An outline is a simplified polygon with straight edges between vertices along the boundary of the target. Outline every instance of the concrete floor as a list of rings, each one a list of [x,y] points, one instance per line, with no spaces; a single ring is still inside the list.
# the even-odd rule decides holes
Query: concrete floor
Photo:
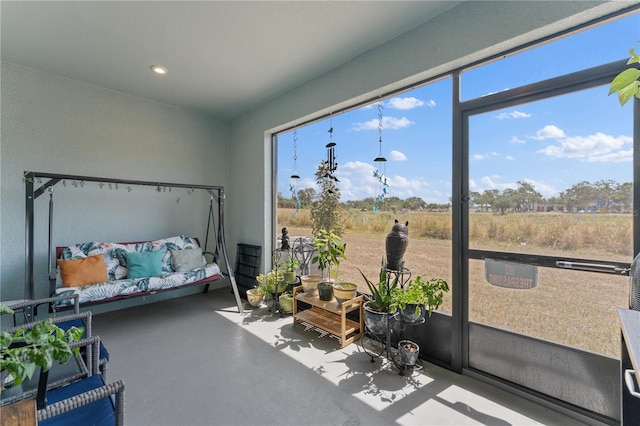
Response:
[[[239,314],[229,288],[94,316],[94,334],[100,335],[111,356],[107,380],[124,379],[126,384],[126,425],[463,425],[474,424],[497,425],[566,425],[581,424],[572,419],[492,386],[427,363],[410,377],[400,376],[394,366],[379,359],[373,364],[357,342],[340,350],[337,340],[293,324],[291,316],[280,318],[263,308]]]

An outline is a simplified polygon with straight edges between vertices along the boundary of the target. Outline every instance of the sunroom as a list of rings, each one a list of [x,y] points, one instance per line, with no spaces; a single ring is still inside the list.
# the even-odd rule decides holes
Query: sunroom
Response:
[[[620,106],[614,96],[607,97],[608,83],[627,66],[628,52],[640,38],[640,2],[474,2],[1,2],[2,36],[0,262],[1,300],[49,297],[50,248],[90,241],[147,241],[180,235],[197,236],[203,244],[209,235],[211,193],[196,190],[202,185],[223,186],[222,213],[212,225],[223,227],[229,266],[235,269],[238,244],[261,246],[260,272],[269,271],[283,225],[308,234],[285,214],[279,216],[278,196],[291,172],[293,133],[299,139],[298,166],[302,168],[305,132],[317,125],[319,153],[312,161],[324,159],[328,127],[335,128],[355,111],[365,109],[377,120],[374,106],[441,85],[446,86],[446,116],[430,129],[446,129],[443,144],[420,151],[412,157],[431,166],[445,163],[443,197],[433,202],[449,207],[440,212],[451,225],[445,241],[435,242],[443,257],[441,274],[452,286],[446,306],[420,327],[407,331],[420,345],[424,371],[502,391],[499,404],[507,406],[510,394],[529,410],[552,411],[549,417],[523,419],[545,423],[570,419],[587,423],[619,423],[624,400],[618,308],[629,308],[629,267],[640,246],[638,164],[639,100]],[[509,186],[474,185],[474,175],[492,177],[494,185],[507,156],[494,172],[483,171],[479,155],[498,156],[478,148],[487,132],[503,133],[487,119],[537,104],[541,115],[552,108],[546,102],[555,96],[583,110],[582,125],[578,117],[565,128],[539,126],[548,133],[531,134],[530,142],[543,140],[549,132],[565,131],[564,143],[618,144],[616,151],[599,151],[600,157],[571,157],[595,169],[604,163],[620,174],[601,174],[592,180],[632,184],[625,207],[608,211],[623,223],[611,251],[597,240],[587,251],[538,252],[527,237],[539,231],[529,223],[516,250],[478,237],[504,215],[483,215],[483,202],[473,198],[476,191]],[[144,351],[187,350],[198,342],[183,336],[199,332],[178,319],[211,305],[223,319],[212,322],[227,329],[218,337],[238,351],[269,347],[294,352],[293,362],[323,376],[322,360],[352,368],[332,341],[308,345],[297,351],[293,342],[308,334],[286,318],[239,313],[226,278],[204,295],[200,286],[84,307],[93,311],[96,324],[122,356],[136,333],[163,336],[176,344]],[[535,268],[538,287],[571,287],[603,305],[604,331],[591,329],[591,306],[573,310],[584,302],[562,289],[544,295],[553,306],[526,318],[524,329],[515,325],[516,305],[530,304],[534,293],[494,286],[484,294],[473,285],[490,262],[509,262]],[[534,63],[513,83],[502,84],[501,77],[510,73],[508,58],[621,20],[630,23],[614,47],[583,43],[557,54],[558,60],[571,64],[570,71],[556,71],[552,62]],[[406,411],[367,406],[389,416],[346,417],[343,422],[364,423],[433,424],[447,414],[435,414],[432,420],[408,415],[423,403],[455,409],[454,403],[433,396],[416,373]],[[586,201],[572,213],[550,202],[547,210],[588,224],[572,232],[591,235],[611,225],[600,220],[603,214]],[[269,384],[282,379],[265,375],[253,384],[229,356],[220,367],[205,356],[187,359],[230,371],[253,392],[269,393]],[[25,199],[25,171],[67,177],[32,201]],[[410,227],[411,269],[431,274],[434,260],[411,251],[429,244],[418,223]],[[592,140],[579,135],[598,134],[602,109],[615,107],[621,124],[612,137]],[[585,179],[562,163],[534,163],[530,166],[579,175],[556,185],[558,193]],[[365,252],[363,263],[348,266],[375,273],[383,251],[370,253],[348,241],[348,250]],[[493,78],[472,94],[461,84],[493,64]],[[575,317],[561,339],[546,332],[565,310]],[[467,404],[467,420],[491,424],[500,421],[500,415],[482,416],[482,405]],[[376,133],[359,161],[370,162],[381,150]],[[136,325],[119,338],[109,323],[133,318]],[[343,130],[336,148],[338,159],[357,138]],[[604,93],[602,105],[582,104],[581,91]],[[383,401],[398,383],[376,390],[369,382],[368,393]],[[210,424],[243,424],[242,416],[211,417]],[[205,419],[182,411],[183,424],[206,424]],[[381,137],[387,149],[395,149],[380,116]],[[141,181],[177,184],[140,187],[125,183]],[[273,411],[286,409],[279,395],[273,395]],[[142,388],[170,386],[153,377]],[[114,359],[113,377],[128,370]],[[310,347],[317,350],[308,362],[299,357]],[[212,394],[232,399],[219,384]],[[313,424],[335,423],[337,417],[319,418]],[[153,74],[151,66],[163,66],[166,75]],[[382,243],[392,223],[374,239]],[[526,172],[514,180],[531,184]],[[396,209],[395,214],[403,222],[408,214]],[[586,335],[571,342],[567,335]],[[283,424],[306,420],[296,416]],[[160,311],[175,322],[162,321]],[[502,421],[519,422],[508,414]],[[560,241],[575,241],[561,233]],[[500,312],[487,319],[485,311]],[[247,339],[246,330],[259,334]]]

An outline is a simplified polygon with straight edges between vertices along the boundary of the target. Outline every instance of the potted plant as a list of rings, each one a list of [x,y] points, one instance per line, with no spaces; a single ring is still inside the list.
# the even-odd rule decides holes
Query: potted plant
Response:
[[[265,274],[259,274],[255,279],[260,283],[259,287],[262,287],[263,295],[267,297],[271,295],[283,293],[287,288],[287,284],[284,279],[283,272],[280,270],[272,270]]]
[[[358,269],[367,285],[371,294],[366,296],[367,301],[363,304],[364,312],[364,320],[365,324],[370,331],[375,334],[385,334],[388,326],[388,319],[390,307],[390,299],[391,291],[398,286],[398,277],[397,273],[392,280],[387,274],[387,270],[384,266],[384,258],[381,265],[378,283],[374,284],[368,279],[360,269]]]
[[[279,297],[279,304],[280,308],[283,312],[288,313],[292,312],[293,308],[293,297],[291,293],[287,291],[287,292],[282,293]]]
[[[292,283],[296,281],[296,270],[301,264],[298,258],[293,255],[289,255],[282,264],[282,268],[285,282],[288,283]]]
[[[66,331],[57,326],[51,319],[46,319],[36,323],[31,329],[18,328],[13,334],[6,331],[0,331],[0,368],[3,389],[6,381],[15,386],[20,384],[26,379],[32,377],[39,366],[44,373],[52,367],[54,360],[63,365],[74,355],[79,354],[79,348],[73,350],[69,347],[69,343],[81,340],[85,328],[72,327]],[[13,310],[4,305],[0,305],[0,313],[5,314],[13,314]]]
[[[304,275],[300,277],[300,278],[303,289],[305,295],[311,297],[316,296],[318,291],[317,288],[317,284],[322,281],[322,275]]]
[[[416,343],[409,340],[401,340],[398,344],[398,350],[399,354],[400,362],[403,366],[414,366],[418,358],[419,352],[419,347]]]
[[[247,299],[249,303],[252,307],[257,307],[261,304],[265,294],[265,289],[262,285],[258,285],[253,288],[246,290]]]
[[[332,278],[331,270],[332,266],[339,266],[341,259],[346,259],[345,252],[346,246],[341,241],[338,235],[331,231],[320,229],[315,235],[313,239],[314,249],[318,252],[312,259],[312,264],[318,263],[318,267],[322,272],[324,280],[318,283],[318,289],[320,300],[330,301],[333,297],[332,293],[333,289],[331,282]]]
[[[439,278],[434,278],[429,280],[425,280],[420,276],[417,277],[409,281],[404,289],[397,287],[393,288],[390,293],[390,311],[393,312],[399,311],[403,321],[408,323],[421,321],[427,312],[429,316],[442,304],[444,294],[450,290],[446,281]]]
[[[335,298],[339,305],[346,301],[353,299],[357,293],[357,285],[352,283],[342,282],[333,283],[333,293]]]

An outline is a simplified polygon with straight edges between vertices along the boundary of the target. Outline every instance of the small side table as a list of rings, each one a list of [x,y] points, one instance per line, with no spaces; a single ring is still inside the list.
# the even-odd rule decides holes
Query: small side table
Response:
[[[293,288],[293,320],[294,324],[302,323],[307,324],[338,337],[341,343],[341,348],[359,339],[362,335],[364,331],[363,310],[362,312],[363,296],[359,295],[352,299],[339,304],[334,298],[332,301],[321,301],[318,296],[309,296],[304,293],[301,285]],[[358,312],[358,321],[350,320],[346,315],[351,312]]]

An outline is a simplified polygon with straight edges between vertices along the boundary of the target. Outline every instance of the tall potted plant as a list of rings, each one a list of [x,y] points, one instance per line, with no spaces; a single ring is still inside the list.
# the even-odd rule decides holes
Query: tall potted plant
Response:
[[[384,265],[384,258],[381,265],[378,283],[375,284],[368,279],[360,269],[358,269],[366,283],[371,295],[366,296],[366,301],[363,305],[364,311],[364,321],[367,328],[374,334],[385,334],[388,326],[388,318],[390,310],[391,293],[393,289],[397,288],[399,276],[395,274],[392,280],[388,275],[387,270]]]
[[[312,258],[312,264],[318,264],[318,268],[322,271],[323,277],[323,281],[318,283],[318,291],[321,300],[331,300],[332,296],[332,291],[331,278],[332,280],[331,269],[333,266],[338,267],[340,263],[341,259],[346,259],[345,253],[346,247],[341,241],[340,237],[330,230],[320,229],[315,235],[313,239],[314,248],[317,254]]]

